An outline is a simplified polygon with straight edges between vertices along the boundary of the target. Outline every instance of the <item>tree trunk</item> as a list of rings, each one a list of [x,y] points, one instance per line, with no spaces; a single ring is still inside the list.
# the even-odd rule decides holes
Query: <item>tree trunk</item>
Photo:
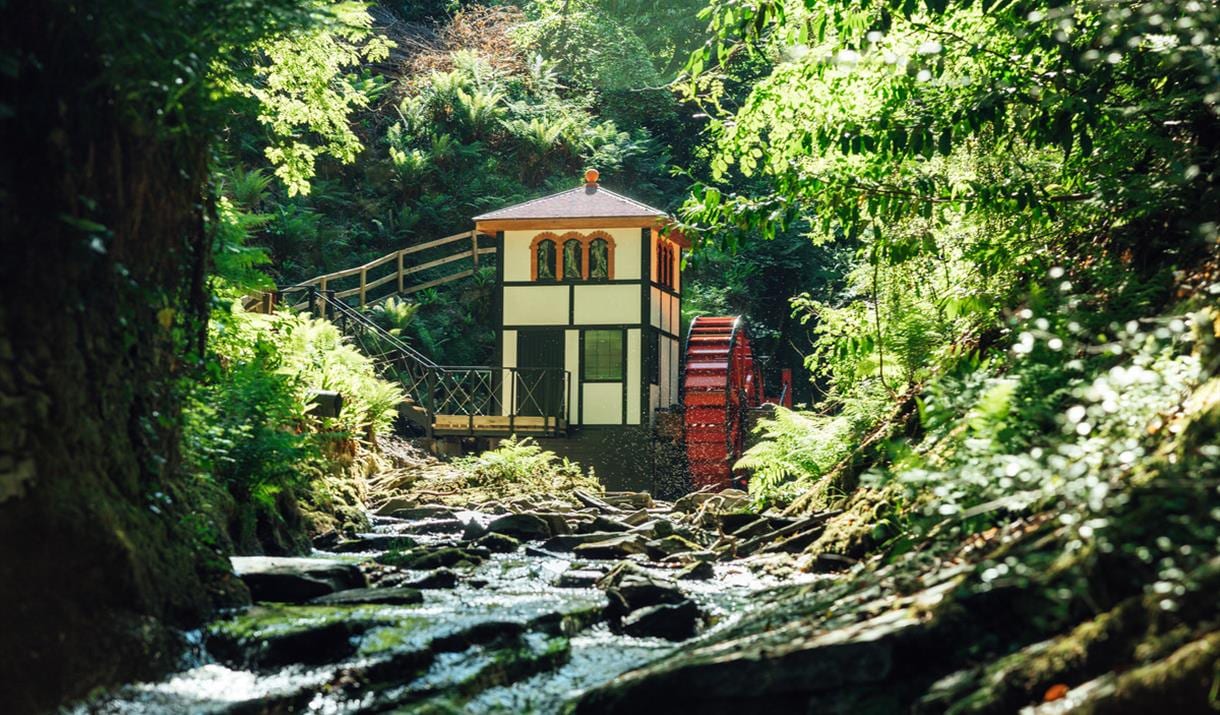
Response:
[[[98,47],[88,3],[9,2],[1,17],[0,138],[6,148],[0,156],[0,687],[7,713],[43,709],[104,684],[153,675],[170,666],[178,649],[173,627],[195,624],[214,607],[208,588],[228,566],[222,553],[203,547],[209,525],[179,467],[179,409],[174,386],[198,345],[206,308],[202,286],[207,252],[202,203],[208,150],[202,132],[168,131],[131,106],[106,76],[107,48]]]

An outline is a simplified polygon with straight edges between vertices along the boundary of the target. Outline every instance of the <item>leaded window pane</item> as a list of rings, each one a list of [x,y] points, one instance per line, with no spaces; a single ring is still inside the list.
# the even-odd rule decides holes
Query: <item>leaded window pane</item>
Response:
[[[550,240],[543,240],[537,244],[537,272],[538,280],[546,280],[553,281],[556,277],[556,261],[557,255],[555,243]]]
[[[564,243],[563,267],[564,279],[579,279],[583,278],[583,255],[582,246],[579,240],[571,239]]]
[[[588,381],[619,381],[623,379],[623,332],[619,330],[589,330],[584,333],[584,353],[582,358],[583,380]]]
[[[599,238],[593,240],[590,244],[590,270],[589,274],[592,279],[609,279],[609,253],[607,241]]]

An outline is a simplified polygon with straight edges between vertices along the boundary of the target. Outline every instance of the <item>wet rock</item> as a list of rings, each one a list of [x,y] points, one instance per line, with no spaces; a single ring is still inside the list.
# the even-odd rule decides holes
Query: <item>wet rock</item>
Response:
[[[694,562],[712,562],[720,560],[720,554],[710,550],[699,550],[672,555],[662,560],[663,563],[667,563],[688,564]]]
[[[324,559],[277,557],[230,557],[235,572],[245,583],[255,601],[272,601],[299,603],[340,590],[366,586],[365,577],[355,565],[339,561]]]
[[[374,560],[383,564],[411,570],[427,570],[460,565],[473,566],[482,563],[490,553],[485,549],[449,547],[433,550],[424,550],[418,549],[405,552],[388,552],[379,556]]]
[[[624,633],[637,637],[658,637],[674,641],[681,641],[696,635],[701,614],[697,606],[689,600],[673,604],[664,604],[642,608],[625,616],[622,621],[622,629]]]
[[[415,500],[404,497],[393,497],[376,509],[375,513],[379,516],[393,516],[395,512],[416,507],[417,503]]]
[[[356,651],[356,637],[365,629],[362,624],[339,621],[299,628],[290,628],[284,633],[261,633],[254,637],[244,637],[226,632],[212,632],[205,641],[206,648],[217,660],[233,666],[266,670],[291,664],[317,665],[342,660]]]
[[[652,514],[645,509],[640,509],[629,514],[621,518],[622,523],[626,524],[633,527],[643,525],[652,519]]]
[[[432,572],[414,580],[403,580],[399,585],[410,588],[417,589],[444,589],[453,588],[457,582],[457,574],[449,569],[443,568],[439,568],[432,571]]]
[[[568,516],[560,513],[537,513],[536,515],[546,521],[550,531],[550,535],[554,536],[570,534],[572,530],[568,523]]]
[[[496,518],[487,525],[487,530],[491,532],[506,534],[522,540],[543,540],[553,536],[549,521],[535,514],[525,513],[509,514]]]
[[[541,544],[542,548],[549,551],[562,552],[570,552],[580,545],[599,542],[617,538],[621,535],[616,532],[595,532],[584,534],[570,534],[552,537]]]
[[[329,550],[341,540],[341,534],[337,531],[330,531],[314,537],[312,541],[313,548],[324,550]]]
[[[423,595],[418,589],[401,586],[394,587],[351,589],[332,593],[313,599],[311,603],[322,605],[349,605],[366,604],[389,605],[413,605],[423,602]]]
[[[799,551],[818,538],[824,530],[824,525],[830,512],[823,514],[816,514],[750,539],[736,545],[735,550],[738,556],[748,555],[758,551]]]
[[[596,570],[572,569],[561,574],[555,585],[562,588],[590,588],[594,587],[604,574]]]
[[[453,516],[406,521],[394,526],[393,531],[400,534],[425,534],[462,532],[467,524]]]
[[[606,616],[614,622],[634,611],[646,607],[665,604],[678,604],[688,600],[673,581],[657,577],[650,574],[629,562],[618,565],[599,581],[597,585],[605,590],[608,598],[608,604],[605,610]]]
[[[465,523],[461,539],[464,541],[471,541],[476,540],[488,533],[487,528],[476,519],[473,519]]]
[[[740,530],[750,525],[759,523],[762,519],[760,515],[749,512],[738,512],[734,513],[724,513],[718,515],[719,529],[724,533],[735,534]]]
[[[408,549],[416,546],[417,542],[408,536],[395,534],[360,534],[357,539],[341,542],[333,545],[329,550],[338,553],[353,553],[369,551],[384,551],[398,549]]]
[[[640,536],[635,534],[629,534],[592,542],[581,544],[573,548],[573,553],[581,558],[596,559],[620,559],[631,555],[647,553],[646,541]]]
[[[707,711],[730,699],[743,711],[864,712],[859,703],[878,704],[863,697],[886,691],[885,681],[893,672],[895,663],[916,663],[940,656],[948,639],[945,629],[898,609],[859,623],[841,626],[813,636],[807,622],[797,621],[778,626],[758,621],[745,633],[739,628],[728,635],[684,650],[667,660],[635,671],[585,693],[573,710],[577,713],[632,713],[679,706],[687,711]],[[881,701],[881,706],[866,708],[870,712],[903,712],[897,701]]]
[[[693,513],[701,509],[705,512],[711,511],[723,513],[743,511],[749,505],[749,499],[746,492],[736,489],[726,489],[718,492],[710,491],[700,491],[689,494],[674,502],[673,511],[678,512]]]
[[[635,509],[646,509],[654,507],[654,502],[650,494],[646,492],[607,492],[603,497],[604,502],[616,508],[622,509],[626,508]]]
[[[571,495],[583,505],[596,509],[604,513],[618,513],[620,510],[602,499],[594,495],[582,490],[575,490]]]
[[[577,530],[578,533],[609,532],[627,532],[633,525],[598,515],[586,522],[582,522]]]
[[[680,513],[691,513],[698,509],[701,505],[714,496],[715,493],[710,491],[697,491],[686,495],[676,500],[673,506],[673,511]]]
[[[438,504],[430,504],[428,505],[416,506],[395,510],[387,515],[401,519],[412,520],[439,519],[447,519],[453,517],[453,509],[447,506]]]
[[[676,578],[680,580],[706,580],[714,577],[714,569],[711,563],[704,561],[698,561],[683,568],[677,572]]]
[[[474,541],[475,546],[484,548],[493,553],[510,553],[516,551],[521,544],[521,541],[507,534],[491,532],[484,535]]]
[[[701,550],[700,546],[678,535],[674,534],[647,542],[646,547],[651,558],[660,559],[684,553],[688,553]]]

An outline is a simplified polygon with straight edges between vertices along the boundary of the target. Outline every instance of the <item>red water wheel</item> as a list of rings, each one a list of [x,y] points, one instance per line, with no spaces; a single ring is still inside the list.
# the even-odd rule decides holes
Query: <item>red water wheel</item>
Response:
[[[748,332],[741,316],[727,317],[697,317],[692,321],[687,339],[683,384],[684,426],[689,469],[693,489],[710,486],[723,489],[734,485],[733,466],[744,450],[746,408],[761,404],[763,384],[752,354]]]

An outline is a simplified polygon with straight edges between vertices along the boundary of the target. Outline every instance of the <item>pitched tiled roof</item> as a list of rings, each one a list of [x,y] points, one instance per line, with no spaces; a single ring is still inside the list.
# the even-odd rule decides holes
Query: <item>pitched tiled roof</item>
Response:
[[[525,219],[632,217],[655,217],[664,216],[665,212],[623,196],[594,184],[580,187],[524,202],[474,217],[474,221]]]

